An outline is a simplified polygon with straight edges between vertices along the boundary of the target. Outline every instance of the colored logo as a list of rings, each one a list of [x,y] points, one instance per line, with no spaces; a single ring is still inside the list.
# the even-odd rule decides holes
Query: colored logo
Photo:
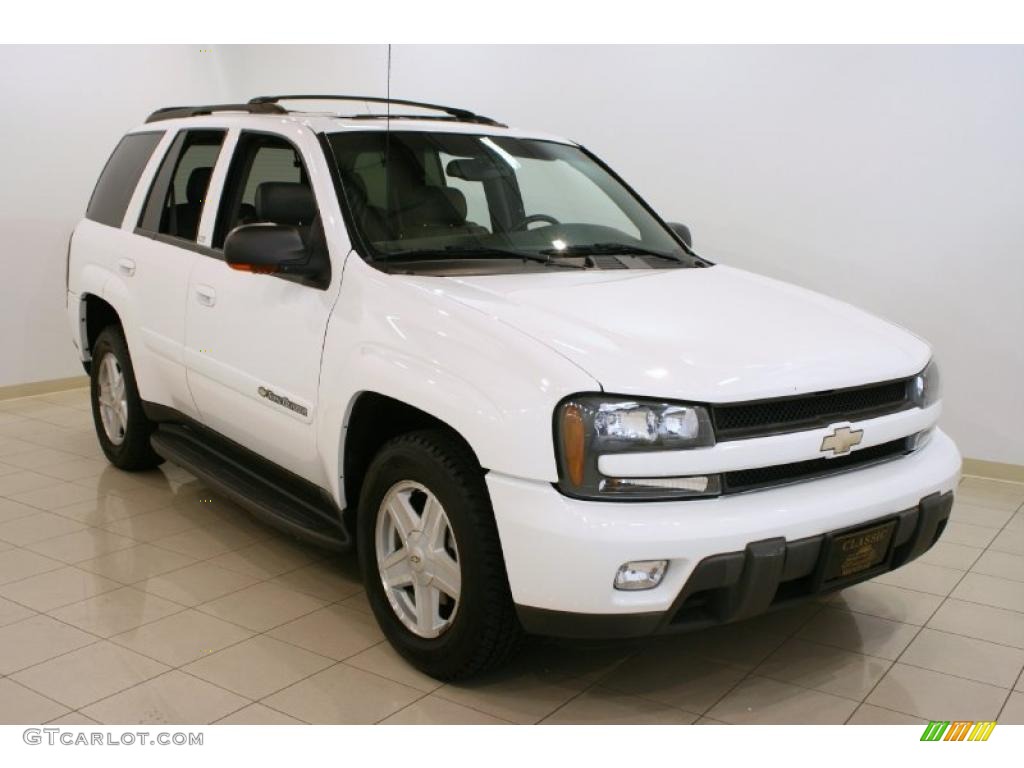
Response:
[[[921,737],[920,741],[987,741],[996,725],[996,721],[930,721]]]

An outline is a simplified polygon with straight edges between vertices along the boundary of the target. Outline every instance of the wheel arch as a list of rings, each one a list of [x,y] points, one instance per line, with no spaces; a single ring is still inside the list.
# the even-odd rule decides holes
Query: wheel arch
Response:
[[[123,325],[120,315],[113,305],[95,293],[83,293],[80,297],[80,309],[79,313],[82,360],[86,373],[91,371],[92,350],[100,333],[103,329],[112,324]]]
[[[467,438],[450,424],[425,410],[393,397],[368,389],[355,394],[349,406],[341,439],[338,472],[341,478],[341,487],[346,503],[346,522],[354,527],[358,503],[366,471],[373,458],[385,443],[397,436],[421,429],[443,429],[464,444],[479,464],[479,458]]]

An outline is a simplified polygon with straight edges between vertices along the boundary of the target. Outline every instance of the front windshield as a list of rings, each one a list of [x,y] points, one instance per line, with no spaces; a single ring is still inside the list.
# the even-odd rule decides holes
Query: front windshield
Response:
[[[696,261],[621,183],[578,147],[549,141],[452,133],[391,130],[336,133],[328,136],[355,225],[375,257],[393,260],[424,258],[459,259],[508,256],[544,262],[579,259],[587,267],[604,266],[594,256],[610,257],[629,267],[628,260],[643,260],[643,266],[690,266]]]

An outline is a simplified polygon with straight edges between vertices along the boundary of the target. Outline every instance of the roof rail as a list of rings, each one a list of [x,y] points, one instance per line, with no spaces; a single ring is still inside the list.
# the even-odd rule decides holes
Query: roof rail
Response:
[[[415,107],[443,112],[456,121],[484,124],[499,127],[508,127],[493,119],[477,114],[465,109],[430,103],[388,98],[345,95],[321,95],[284,95],[255,97],[248,102],[250,106],[276,106],[279,101],[301,101],[310,100],[363,102]],[[377,117],[373,115],[357,115],[358,118]],[[391,117],[409,118],[414,116],[406,115]]]
[[[274,103],[264,103],[259,103],[166,107],[159,109],[150,114],[146,121],[148,123],[173,119],[207,115],[217,112],[244,112],[252,114],[287,114],[287,110]]]

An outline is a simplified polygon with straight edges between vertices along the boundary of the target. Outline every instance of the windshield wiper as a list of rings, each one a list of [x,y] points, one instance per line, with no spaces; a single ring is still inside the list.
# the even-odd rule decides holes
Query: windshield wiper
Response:
[[[388,260],[422,260],[459,258],[474,259],[516,259],[540,263],[552,266],[582,268],[583,266],[563,264],[552,262],[549,256],[530,252],[506,250],[492,247],[464,246],[448,246],[441,249],[413,249],[406,251],[398,251],[387,254]]]
[[[603,255],[649,256],[677,262],[683,261],[672,254],[627,244],[608,242],[594,243],[568,246],[560,249],[554,248],[541,250],[539,253],[552,257],[565,256],[569,257]]]

